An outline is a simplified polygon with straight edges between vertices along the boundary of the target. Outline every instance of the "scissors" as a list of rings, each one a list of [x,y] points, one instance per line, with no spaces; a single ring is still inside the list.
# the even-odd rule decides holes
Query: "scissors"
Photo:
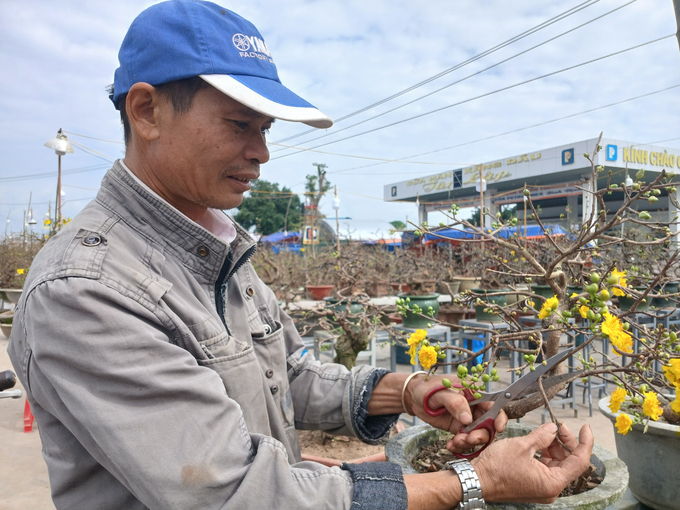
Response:
[[[548,359],[545,365],[536,366],[535,370],[524,375],[504,390],[492,393],[480,392],[482,398],[475,398],[469,389],[465,388],[463,392],[470,406],[491,401],[495,404],[484,414],[462,429],[466,434],[478,429],[486,429],[489,433],[490,439],[482,448],[474,452],[467,454],[452,452],[457,458],[473,458],[477,456],[493,442],[496,432],[494,422],[499,413],[508,402],[532,393],[538,390],[537,380],[556,365],[571,356],[578,347],[575,346]],[[429,398],[438,392],[448,388],[442,385],[428,392],[423,401],[423,407],[429,416],[438,417],[447,412],[445,406],[433,409],[429,406]],[[459,385],[453,387],[463,388]]]

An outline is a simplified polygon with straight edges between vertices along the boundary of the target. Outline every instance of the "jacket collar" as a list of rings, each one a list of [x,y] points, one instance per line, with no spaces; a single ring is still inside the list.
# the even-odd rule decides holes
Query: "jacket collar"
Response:
[[[216,281],[229,252],[231,251],[229,275],[252,254],[256,243],[241,226],[234,222],[237,234],[230,245],[193,221],[139,184],[124,168],[117,160],[104,177],[96,201],[154,242],[163,246],[164,251],[169,252],[186,266],[197,273],[204,275],[210,284]]]

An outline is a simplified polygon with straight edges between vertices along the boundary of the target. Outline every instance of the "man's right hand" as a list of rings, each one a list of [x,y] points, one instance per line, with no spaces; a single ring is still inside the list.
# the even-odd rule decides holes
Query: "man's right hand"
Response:
[[[536,429],[526,436],[498,441],[492,444],[476,459],[472,463],[479,477],[483,496],[486,501],[504,501],[538,503],[551,503],[555,501],[562,490],[588,468],[590,461],[594,439],[590,426],[584,425],[580,431],[578,444],[575,437],[563,423],[560,429],[560,440],[573,451],[571,453],[556,441],[556,427],[552,422]],[[542,456],[540,460],[534,458],[534,454],[542,449]]]

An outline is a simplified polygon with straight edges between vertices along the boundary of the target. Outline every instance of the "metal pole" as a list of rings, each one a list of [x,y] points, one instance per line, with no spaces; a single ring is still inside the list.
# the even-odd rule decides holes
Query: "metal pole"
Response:
[[[61,211],[61,155],[58,155],[58,172],[57,195],[57,220],[56,229],[60,231],[61,225],[61,218],[62,220]]]
[[[525,195],[524,198],[524,228],[525,243],[524,244],[526,249],[527,243],[527,198]],[[524,189],[526,189],[526,181],[524,184]]]
[[[337,246],[337,250],[338,254],[340,253],[341,249],[340,245],[339,226],[339,211],[336,207],[335,211],[336,221],[336,230]],[[334,188],[335,194],[336,199],[337,197],[337,185],[335,185]]]
[[[680,45],[680,0],[673,0],[674,9],[676,21],[676,27],[677,25],[678,29],[676,32],[676,36],[678,40],[678,41]]]
[[[480,228],[484,228],[484,196],[483,179],[482,175],[483,169],[483,164],[479,164],[479,175],[480,197],[481,204],[480,211]]]

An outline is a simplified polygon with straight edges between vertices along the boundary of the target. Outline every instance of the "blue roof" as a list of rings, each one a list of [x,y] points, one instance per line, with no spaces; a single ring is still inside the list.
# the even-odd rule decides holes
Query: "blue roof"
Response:
[[[437,235],[425,234],[425,241],[446,241],[446,239],[456,240],[473,239],[479,239],[480,235],[474,234],[473,230],[468,228],[462,229],[456,229],[450,228],[436,231]],[[528,225],[526,228],[526,234],[523,226],[511,227],[504,227],[497,235],[502,238],[509,238],[517,235],[521,237],[527,236],[528,238],[542,237],[546,235],[540,225]],[[564,235],[568,233],[560,226],[556,224],[544,226],[546,231],[551,235]]]
[[[300,231],[295,231],[291,232],[278,232],[262,237],[259,241],[266,243],[273,243],[290,242],[299,241],[300,235]]]

